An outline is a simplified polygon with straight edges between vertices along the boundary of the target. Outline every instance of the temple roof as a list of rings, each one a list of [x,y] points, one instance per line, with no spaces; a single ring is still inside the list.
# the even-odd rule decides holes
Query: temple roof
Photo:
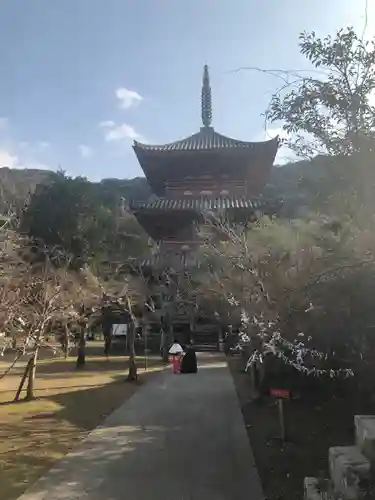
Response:
[[[223,149],[248,149],[255,150],[260,148],[264,149],[265,146],[274,149],[276,155],[278,144],[278,137],[267,141],[259,142],[250,142],[234,139],[221,134],[217,132],[211,127],[202,127],[199,132],[181,140],[162,145],[151,145],[145,144],[135,141],[133,146],[134,150],[141,150],[165,152],[172,151],[203,151]]]
[[[142,202],[131,202],[129,208],[148,234],[156,241],[172,239],[195,223],[204,222],[206,216],[210,217],[215,214],[219,217],[224,214],[235,222],[252,222],[263,215],[273,216],[280,212],[284,201],[278,198],[272,199],[263,198],[253,199],[224,197],[220,198],[206,198],[183,197],[178,199],[168,198],[163,198]]]
[[[166,187],[170,181],[177,182],[182,182],[188,177],[200,178],[207,175],[213,177],[217,176],[241,180],[250,180],[252,176],[262,180],[261,185],[265,184],[276,156],[279,144],[278,137],[266,141],[256,142],[238,140],[216,132],[212,126],[212,98],[208,69],[205,65],[204,70],[201,97],[201,116],[203,125],[198,132],[180,140],[162,145],[146,144],[134,140],[133,148],[142,169],[155,195],[164,196],[166,192]]]
[[[273,139],[261,142],[250,142],[238,140],[231,138],[216,132],[211,125],[212,119],[212,95],[209,76],[208,66],[206,64],[204,67],[201,96],[201,117],[203,126],[200,131],[186,138],[171,143],[160,145],[152,145],[141,143],[135,140],[133,147],[136,153],[141,150],[145,151],[156,152],[187,151],[205,151],[225,149],[259,149],[263,151],[265,146],[269,146],[270,150],[274,152],[275,157],[278,145],[278,137]]]
[[[242,199],[226,197],[212,198],[201,197],[201,198],[186,197],[177,199],[169,198],[160,198],[153,200],[142,202],[134,202],[130,204],[130,209],[134,211],[141,210],[191,210],[195,211],[214,210],[238,208],[257,210],[269,205],[269,201],[260,199]]]

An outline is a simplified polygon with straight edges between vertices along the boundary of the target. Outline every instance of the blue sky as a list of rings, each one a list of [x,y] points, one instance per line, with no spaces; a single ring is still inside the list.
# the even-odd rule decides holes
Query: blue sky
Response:
[[[349,24],[362,30],[366,0],[180,0],[1,0],[0,9],[0,166],[19,167],[62,168],[72,175],[83,175],[93,180],[108,177],[132,177],[142,174],[131,147],[133,137],[157,144],[172,141],[197,132],[200,126],[200,89],[203,64],[209,64],[213,97],[213,125],[219,132],[244,140],[262,140],[264,136],[262,113],[278,83],[273,77],[254,71],[233,72],[236,68],[247,66],[264,68],[301,69],[309,67],[298,51],[298,33],[306,29],[325,35]],[[371,5],[368,14],[375,19],[375,9]]]

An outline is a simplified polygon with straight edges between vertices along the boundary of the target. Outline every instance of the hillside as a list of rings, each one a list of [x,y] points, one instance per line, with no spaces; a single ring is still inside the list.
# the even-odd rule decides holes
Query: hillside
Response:
[[[50,171],[34,169],[11,169],[7,167],[0,168],[0,213],[4,214],[13,208],[21,208],[29,196],[35,189],[37,185],[48,180],[52,173]]]
[[[0,169],[0,213],[7,213],[9,210],[22,208],[28,198],[34,191],[37,185],[52,179],[54,172],[45,170],[31,169],[12,169],[4,167]],[[127,199],[135,199],[140,200],[147,199],[151,193],[145,178],[137,177],[133,179],[105,179],[97,183],[92,183],[100,190],[101,197],[107,201],[109,205],[120,197],[124,197]]]
[[[273,167],[265,194],[267,196],[283,196],[286,201],[287,213],[291,214],[300,206],[309,204],[312,190],[316,187],[327,174],[327,163],[319,158],[312,161],[302,161],[285,165],[281,167]],[[55,174],[51,171],[32,169],[10,169],[5,167],[0,169],[0,213],[7,213],[9,209],[22,207],[30,194],[34,191],[38,184],[45,182]],[[94,184],[97,188],[102,200],[109,206],[118,201],[121,196],[127,199],[146,200],[152,193],[145,178],[141,177],[130,179],[122,179],[108,178]]]

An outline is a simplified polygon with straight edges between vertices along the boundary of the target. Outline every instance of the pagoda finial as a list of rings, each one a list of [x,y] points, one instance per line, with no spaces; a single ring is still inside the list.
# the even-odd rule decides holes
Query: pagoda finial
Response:
[[[206,127],[210,127],[212,119],[212,100],[210,83],[208,66],[207,63],[204,67],[202,88],[201,99],[201,113],[203,125]]]

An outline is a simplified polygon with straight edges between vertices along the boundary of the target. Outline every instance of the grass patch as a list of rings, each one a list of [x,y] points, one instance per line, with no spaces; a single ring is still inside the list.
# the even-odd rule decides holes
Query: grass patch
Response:
[[[85,370],[75,371],[75,359],[44,359],[38,364],[36,386],[36,400],[29,402],[10,403],[14,397],[22,372],[22,362],[11,374],[0,381],[0,500],[11,500],[17,497],[59,459],[75,446],[87,433],[101,423],[105,417],[129,398],[151,376],[163,366],[158,358],[149,358],[147,373],[144,369],[144,358],[138,358],[139,376],[138,383],[126,383],[127,365],[125,357],[112,357],[108,360],[98,355],[88,356]]]

